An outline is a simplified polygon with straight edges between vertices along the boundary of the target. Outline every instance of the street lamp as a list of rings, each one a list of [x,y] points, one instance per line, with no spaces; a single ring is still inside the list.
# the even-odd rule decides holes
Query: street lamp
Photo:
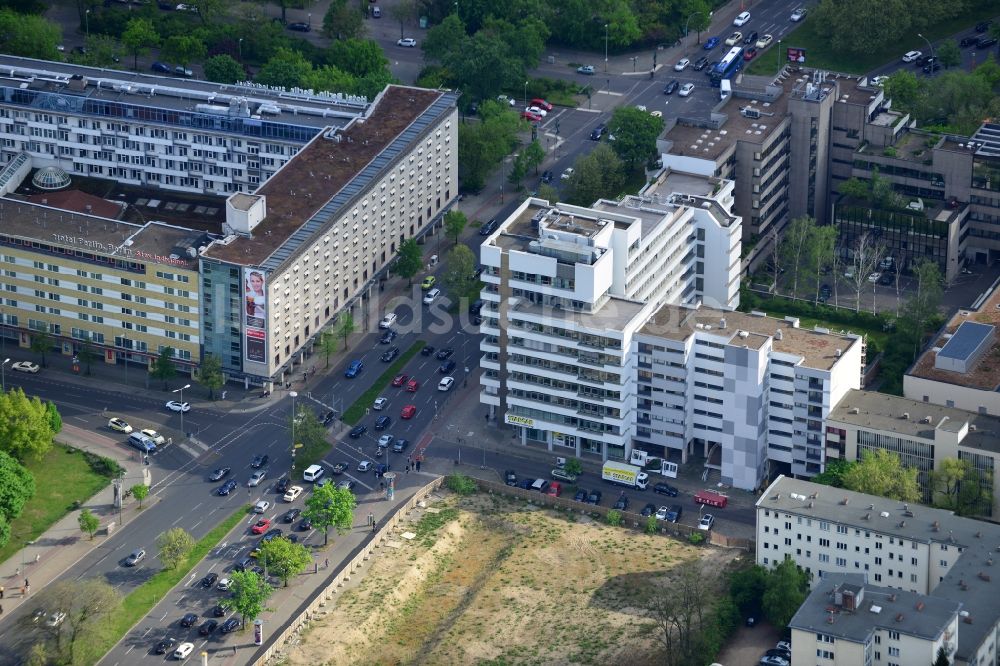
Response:
[[[529,81],[525,81],[524,86],[524,96],[523,94],[525,108],[527,108],[526,88],[527,88],[528,82]]]
[[[240,62],[242,62],[242,44],[244,40],[243,38],[239,38],[238,41],[238,53]]]
[[[689,15],[685,23],[684,35],[685,39],[689,33],[689,25],[690,19],[697,15],[705,13],[701,11],[696,11]],[[698,36],[697,43],[701,44],[700,43],[700,30],[698,30]],[[713,12],[708,12],[707,15],[710,19],[713,15]]]
[[[296,450],[295,447],[295,426],[297,415],[295,409],[295,400],[298,395],[297,391],[291,391],[289,394],[292,400],[292,413],[291,436],[292,459],[289,477],[291,479],[294,468],[294,459]]]
[[[186,437],[186,432],[184,429],[184,408],[183,391],[191,386],[190,384],[186,384],[186,385],[178,389],[172,391],[172,393],[180,393],[181,411],[180,409],[181,421],[181,428],[182,432]]]
[[[89,38],[89,15],[91,12],[90,8],[85,11],[85,25],[86,37]]]
[[[609,72],[608,71],[608,25],[606,22],[604,26],[605,32],[605,73]]]
[[[11,358],[6,358],[0,365],[0,380],[2,380],[2,390],[5,394],[6,391],[5,382],[5,368],[6,364],[10,362]]]
[[[777,43],[776,53],[777,59],[777,64],[780,69],[781,63],[781,40],[779,39]]]
[[[930,51],[930,55],[932,59],[931,64],[931,69],[929,73],[928,72],[929,76],[933,76],[934,72],[934,63],[936,62],[934,59],[934,49],[932,44],[922,33],[918,33],[918,37],[922,38],[926,42],[928,46]]]

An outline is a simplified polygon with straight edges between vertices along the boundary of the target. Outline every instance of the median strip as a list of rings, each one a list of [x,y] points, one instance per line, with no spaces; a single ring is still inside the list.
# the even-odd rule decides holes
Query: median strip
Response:
[[[354,426],[365,416],[366,409],[372,405],[395,375],[400,373],[403,368],[425,345],[424,341],[418,340],[381,374],[373,386],[364,393],[345,411],[342,419],[345,423]]]

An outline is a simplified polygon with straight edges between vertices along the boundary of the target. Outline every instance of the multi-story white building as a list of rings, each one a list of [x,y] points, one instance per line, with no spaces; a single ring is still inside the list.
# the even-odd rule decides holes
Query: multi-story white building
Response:
[[[481,246],[484,288],[481,401],[519,431],[521,444],[531,442],[574,455],[587,453],[621,460],[629,455],[635,415],[635,375],[634,334],[662,302],[709,302],[728,309],[738,305],[740,219],[730,214],[733,183],[666,174],[661,180],[660,187],[683,181],[690,186],[681,194],[660,195],[653,189],[617,202],[601,201],[588,209],[531,198],[518,207]]]
[[[859,336],[835,334],[825,329],[800,329],[797,319],[778,320],[759,313],[725,312],[714,309],[664,305],[635,334],[638,354],[635,446],[650,453],[683,463],[695,452],[706,458],[706,465],[720,471],[723,482],[748,491],[757,488],[764,479],[774,475],[768,464],[798,476],[811,476],[824,470],[823,421],[845,393],[860,386],[864,359],[864,342]]]
[[[791,631],[792,665],[821,664],[825,666],[905,666],[911,664],[933,664],[941,648],[950,656],[955,652],[958,641],[962,604],[952,600],[869,584],[863,574],[836,574],[825,576],[822,584],[814,589],[788,624]]]
[[[1000,610],[1000,575],[994,584],[992,570],[1000,541],[1000,525],[956,516],[950,511],[897,501],[781,476],[767,488],[756,504],[756,562],[768,568],[789,557],[811,575],[813,587],[827,587],[827,573],[862,573],[874,584],[940,598],[961,604],[960,627],[953,663],[973,666],[996,665]]]

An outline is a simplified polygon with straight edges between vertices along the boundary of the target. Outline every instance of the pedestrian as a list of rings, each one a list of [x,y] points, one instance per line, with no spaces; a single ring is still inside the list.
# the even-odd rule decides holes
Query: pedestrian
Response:
[[[329,568],[329,560],[330,559],[326,558],[324,564],[324,568],[327,569]]]
[[[36,554],[35,559],[35,560],[36,565],[40,560],[40,554]]]
[[[3,607],[1,603],[0,605],[0,615],[4,614],[3,613]]]
[[[410,465],[408,464],[407,463],[405,470],[407,474],[409,473],[410,469]]]
[[[4,597],[4,587],[2,586],[0,586],[0,599],[3,599]]]
[[[417,465],[417,471],[420,471],[421,466],[421,462],[418,458],[416,465]]]
[[[376,524],[373,520],[372,527],[372,531],[373,533],[376,532]]]
[[[234,645],[233,648],[233,654],[234,656],[237,655],[237,646]]]
[[[21,588],[21,595],[22,597],[26,596],[26,589],[23,585]]]
[[[29,581],[26,577],[24,583],[24,585],[25,587],[29,587],[30,585]]]

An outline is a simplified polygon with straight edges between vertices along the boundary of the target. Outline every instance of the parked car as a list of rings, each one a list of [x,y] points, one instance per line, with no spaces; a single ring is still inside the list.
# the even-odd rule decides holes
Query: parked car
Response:
[[[992,20],[987,20],[979,22],[975,25],[975,32],[980,33],[984,33],[988,31],[992,23]]]
[[[208,589],[212,588],[218,580],[219,577],[218,574],[213,572],[206,575],[201,581],[201,587]]]
[[[198,616],[194,613],[187,613],[180,619],[180,626],[185,628],[189,628],[195,624],[198,620]]]
[[[982,49],[992,47],[998,43],[998,39],[993,37],[986,37],[978,40],[975,48]]]
[[[678,489],[664,482],[658,482],[653,487],[654,493],[660,494],[672,497],[678,496]]]
[[[144,559],[147,553],[141,548],[140,549],[136,549],[127,557],[125,561],[125,565],[129,567],[134,567]]]
[[[286,523],[290,523],[294,522],[297,517],[301,514],[301,509],[297,508],[292,508],[285,513],[282,518],[282,522]]]
[[[602,492],[598,490],[593,490],[588,496],[587,503],[593,505],[599,505],[601,501],[602,497]]]
[[[166,637],[158,642],[154,648],[154,654],[162,655],[175,649],[174,646],[176,645],[177,639],[170,637]]]
[[[506,470],[504,473],[505,484],[509,486],[517,486],[517,478],[516,474],[514,470]]]
[[[158,61],[154,61],[151,66],[152,71],[158,73],[162,73],[171,74],[171,68],[167,65],[163,63]]]
[[[627,511],[630,502],[628,496],[623,492],[621,492],[614,505],[614,509],[621,511]]]
[[[577,68],[577,72],[581,74],[588,75],[592,75],[596,72],[594,66],[590,65],[585,65]]]
[[[12,364],[11,368],[15,371],[34,374],[40,372],[40,365],[27,361],[22,361]]]
[[[221,633],[225,634],[236,630],[240,625],[239,619],[235,617],[231,617],[224,622],[220,628]]]
[[[489,236],[495,231],[499,223],[494,217],[480,227],[479,234],[482,236]]]
[[[653,516],[656,512],[657,508],[655,504],[651,503],[647,503],[644,507],[640,512],[640,516],[646,517]]]
[[[561,468],[553,468],[550,472],[551,478],[568,483],[575,483],[577,479],[577,475],[572,474]]]
[[[590,493],[586,490],[581,488],[582,489],[578,489],[574,496],[574,501],[586,503]]]
[[[214,619],[208,619],[200,625],[198,632],[202,636],[207,636],[214,632],[218,625],[218,621]]]
[[[193,651],[195,647],[193,643],[189,642],[184,642],[173,652],[173,659],[178,660],[186,659]]]
[[[402,38],[396,41],[398,46],[413,48],[411,47],[416,47],[417,41],[413,38]]]
[[[902,62],[909,63],[917,61],[922,55],[922,52],[918,50],[912,50],[902,55]]]
[[[698,530],[711,530],[713,526],[714,522],[714,515],[706,513],[702,515],[698,525]]]

